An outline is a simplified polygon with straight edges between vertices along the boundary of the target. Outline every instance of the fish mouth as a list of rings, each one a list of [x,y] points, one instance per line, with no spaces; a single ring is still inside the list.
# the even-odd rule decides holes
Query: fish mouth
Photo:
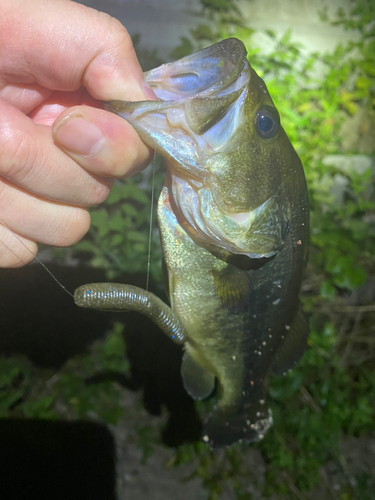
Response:
[[[182,175],[203,180],[208,175],[204,164],[204,157],[223,151],[236,150],[238,143],[235,132],[243,126],[243,102],[248,91],[247,86],[250,79],[249,64],[246,57],[246,50],[242,42],[236,39],[227,39],[175,62],[166,64],[143,74],[159,100],[138,102],[112,101],[103,104],[105,108],[125,118],[139,133],[146,142],[172,162],[171,168],[178,171]]]
[[[171,181],[170,192],[177,218],[197,244],[209,248],[219,248],[231,254],[241,254],[251,258],[261,259],[273,256],[283,245],[281,229],[272,231],[279,222],[277,197],[267,198],[261,204],[250,211],[246,203],[231,200],[231,211],[225,210],[212,186],[212,165],[221,155],[227,157],[238,150],[247,138],[245,107],[245,100],[248,96],[251,73],[245,47],[241,41],[231,38],[218,43],[178,61],[165,64],[144,74],[145,78],[159,100],[134,103],[121,101],[112,101],[104,105],[107,109],[125,118],[139,133],[142,139],[166,158]],[[270,217],[266,222],[265,213]]]
[[[207,97],[237,90],[245,85],[239,78],[248,65],[245,46],[238,39],[230,38],[183,58],[175,62],[164,64],[157,68],[144,73],[146,80],[154,91],[158,98],[167,101],[183,100],[193,97]]]

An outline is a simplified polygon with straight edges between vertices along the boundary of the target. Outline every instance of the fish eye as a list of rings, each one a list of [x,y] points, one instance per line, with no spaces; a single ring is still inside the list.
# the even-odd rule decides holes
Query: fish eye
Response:
[[[262,139],[271,139],[275,137],[279,129],[280,121],[279,115],[276,109],[270,106],[264,106],[260,109],[259,109],[255,116],[254,122],[256,131]]]

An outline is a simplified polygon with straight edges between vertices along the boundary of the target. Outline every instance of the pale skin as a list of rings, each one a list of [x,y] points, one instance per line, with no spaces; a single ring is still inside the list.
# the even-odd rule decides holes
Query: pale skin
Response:
[[[113,179],[126,177],[144,168],[150,160],[152,153],[125,120],[102,109],[101,101],[116,99],[136,101],[156,98],[145,82],[128,33],[118,21],[105,14],[67,0],[0,0],[0,267],[19,267],[31,261],[37,253],[39,243],[63,247],[72,245],[84,236],[91,224],[87,207],[103,202],[109,194]]]

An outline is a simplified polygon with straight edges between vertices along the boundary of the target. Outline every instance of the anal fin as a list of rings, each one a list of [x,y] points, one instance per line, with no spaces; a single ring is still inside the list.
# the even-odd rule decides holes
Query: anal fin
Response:
[[[201,400],[206,398],[213,392],[215,385],[215,376],[206,368],[197,363],[187,351],[185,351],[183,357],[181,371],[183,382],[185,389],[194,400]]]

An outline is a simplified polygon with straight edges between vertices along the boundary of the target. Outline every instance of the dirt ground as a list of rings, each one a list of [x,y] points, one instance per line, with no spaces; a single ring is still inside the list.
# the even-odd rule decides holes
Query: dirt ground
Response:
[[[166,424],[167,414],[159,417],[151,416],[145,411],[138,411],[141,401],[140,394],[127,391],[124,395],[124,404],[127,408],[126,417],[119,425],[110,428],[115,438],[117,457],[117,492],[119,500],[206,500],[210,497],[208,490],[204,488],[202,479],[196,477],[190,478],[198,464],[197,461],[176,467],[168,465],[174,457],[174,449],[169,447],[157,447],[145,464],[142,460],[143,452],[134,431],[134,427],[152,426],[156,433]],[[320,481],[311,492],[301,494],[293,485],[286,482],[289,492],[287,496],[272,495],[269,500],[297,499],[302,500],[340,500],[353,497],[343,495],[350,483],[355,487],[353,476],[362,475],[372,480],[375,488],[375,436],[371,438],[359,438],[347,437],[343,439],[340,446],[343,459],[340,469],[333,461],[329,462],[319,471]],[[243,479],[242,486],[252,500],[260,500],[264,498],[255,484],[262,486],[266,480],[266,465],[260,451],[250,447],[246,454],[249,476]],[[236,494],[228,483],[224,488],[218,500],[237,500]],[[359,498],[355,500],[372,500]],[[134,413],[128,410],[133,407]],[[223,454],[219,449],[218,454]]]

